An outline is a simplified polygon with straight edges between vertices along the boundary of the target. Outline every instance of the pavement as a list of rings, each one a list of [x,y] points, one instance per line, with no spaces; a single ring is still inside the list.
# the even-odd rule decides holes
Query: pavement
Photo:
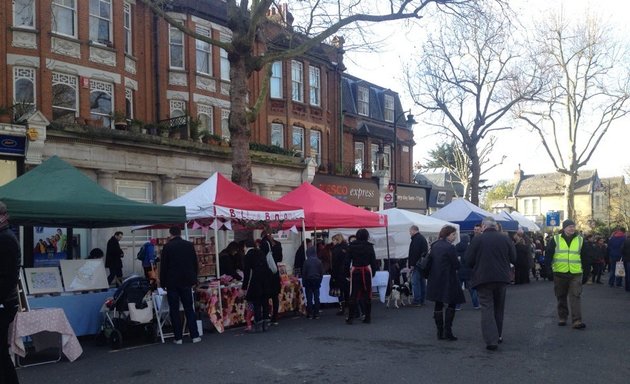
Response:
[[[193,344],[186,338],[183,345],[165,344],[142,344],[115,351],[96,346],[92,338],[81,338],[84,354],[72,364],[65,359],[58,363],[18,369],[20,383],[56,384],[145,383],[149,384],[174,383],[402,383],[587,383],[630,384],[630,292],[605,285],[587,285],[583,287],[582,304],[583,320],[587,327],[583,331],[557,325],[553,284],[547,281],[533,281],[530,285],[508,286],[503,342],[497,351],[487,351],[481,337],[479,310],[474,310],[469,301],[456,314],[453,330],[459,341],[437,341],[432,317],[433,302],[423,307],[388,308],[374,300],[372,323],[347,325],[333,307],[324,308],[319,320],[308,320],[303,317],[285,317],[280,319],[280,325],[262,334],[245,334],[242,327],[227,330],[224,334],[206,333],[200,343]]]

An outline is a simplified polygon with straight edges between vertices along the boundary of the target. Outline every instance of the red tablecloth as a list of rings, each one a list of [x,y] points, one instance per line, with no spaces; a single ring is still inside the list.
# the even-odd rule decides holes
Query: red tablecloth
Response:
[[[224,328],[245,323],[245,311],[247,302],[241,289],[241,283],[235,283],[221,287],[222,313],[219,311],[218,298],[218,280],[199,287],[197,291],[199,298],[198,308],[207,311],[211,321],[219,333],[224,332]],[[304,314],[306,313],[304,296],[300,282],[296,279],[291,279],[282,283],[279,299],[279,313],[284,313],[294,311],[298,311]]]
[[[61,348],[63,353],[71,362],[77,359],[83,352],[79,342],[62,309],[58,308],[48,308],[46,309],[37,309],[25,312],[18,312],[10,329],[9,337],[10,347],[13,352],[18,355],[24,357],[26,356],[26,351],[22,337],[34,335],[44,331],[61,333]],[[35,336],[33,336],[33,341],[37,346],[37,341]]]

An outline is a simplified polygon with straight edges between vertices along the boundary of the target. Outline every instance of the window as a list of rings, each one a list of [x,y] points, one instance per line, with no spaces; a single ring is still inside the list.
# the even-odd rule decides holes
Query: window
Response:
[[[360,115],[369,116],[369,93],[368,88],[364,87],[358,87],[358,102],[357,109],[358,107],[358,112]]]
[[[535,197],[533,198],[525,198],[522,200],[523,204],[523,214],[527,216],[532,216],[539,215],[540,213],[539,202],[540,202],[539,198]]]
[[[362,174],[363,172],[363,168],[365,156],[365,152],[364,143],[360,142],[355,142],[354,145],[354,169],[358,174]]]
[[[172,26],[169,29],[169,43],[170,47],[169,51],[170,57],[170,67],[177,69],[184,69],[184,37],[183,32]]]
[[[230,138],[229,125],[229,119],[230,111],[226,109],[222,109],[221,112],[221,135],[223,139],[229,140]]]
[[[292,61],[291,66],[292,93],[292,101],[303,102],[303,63],[296,61]]]
[[[377,144],[371,144],[370,147],[370,158],[372,166],[372,172],[375,172],[380,170],[378,155],[379,145]]]
[[[77,115],[78,117],[78,80],[76,76],[53,72],[52,77],[52,97],[53,119],[55,121],[63,121],[72,122]]]
[[[320,98],[321,89],[320,78],[320,69],[316,67],[309,66],[309,75],[310,83],[309,81],[310,89],[310,105],[316,106],[320,106],[321,103]]]
[[[283,124],[277,123],[272,123],[271,126],[271,145],[274,145],[279,147],[284,148],[284,128]]]
[[[210,133],[214,133],[213,118],[213,107],[209,105],[200,104],[197,106],[198,114],[198,119],[200,122],[200,131],[206,131]]]
[[[270,81],[270,98],[283,98],[282,83],[282,62],[277,61],[272,64],[272,73]]]
[[[33,109],[35,105],[35,69],[23,67],[13,67],[14,85],[14,102],[16,106],[14,110],[15,118],[18,118],[22,116]]]
[[[125,115],[126,119],[130,121],[130,120],[134,118],[133,99],[133,89],[129,88],[125,88]]]
[[[600,193],[595,193],[593,197],[594,199],[593,206],[593,210],[596,212],[600,212],[604,210],[605,208],[604,199],[604,195]]]
[[[52,31],[59,34],[76,37],[76,0],[52,0]]]
[[[113,102],[113,84],[96,80],[90,80],[90,105],[91,117],[94,119],[100,119],[102,127],[112,127],[112,117],[114,100]]]
[[[132,30],[131,5],[128,3],[124,3],[124,17],[123,21],[125,34],[124,36],[125,38],[124,45],[125,53],[131,56],[133,52],[132,45]]]
[[[152,183],[143,181],[121,180],[116,180],[116,194],[125,198],[139,202],[148,203],[153,203]]]
[[[221,80],[226,81],[230,81],[230,65],[228,57],[228,53],[224,49],[220,49],[220,72]],[[223,42],[230,42],[231,38],[227,35],[221,34],[219,39]]]
[[[186,106],[186,102],[183,100],[170,100],[169,102],[169,106],[170,118],[174,118],[178,117],[185,116]]]
[[[111,0],[90,0],[89,7],[89,37],[92,42],[97,42],[102,44],[111,45],[112,41],[111,36]]]
[[[204,41],[200,40],[196,40],[196,67],[197,73],[212,75],[212,56],[211,52],[212,46],[208,43]],[[210,37],[210,30],[205,28],[197,27],[196,32],[200,35],[207,37]]]
[[[391,146],[385,145],[383,149],[384,150],[383,159],[383,169],[386,170],[390,170],[391,158]]]
[[[298,153],[302,156],[304,155],[304,128],[293,126],[292,133],[292,149]]]
[[[310,147],[311,157],[315,159],[317,165],[321,165],[321,131],[311,130],[310,133]]]
[[[35,28],[35,0],[13,0],[13,27]]]
[[[385,95],[384,98],[384,120],[388,122],[393,122],[394,120],[394,97],[391,95]]]

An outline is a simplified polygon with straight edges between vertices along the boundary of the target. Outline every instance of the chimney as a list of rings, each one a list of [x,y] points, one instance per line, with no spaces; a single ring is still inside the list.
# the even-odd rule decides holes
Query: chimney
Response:
[[[521,166],[519,163],[518,165],[518,169],[514,171],[514,176],[513,181],[515,185],[516,188],[524,176],[524,172],[521,170]]]

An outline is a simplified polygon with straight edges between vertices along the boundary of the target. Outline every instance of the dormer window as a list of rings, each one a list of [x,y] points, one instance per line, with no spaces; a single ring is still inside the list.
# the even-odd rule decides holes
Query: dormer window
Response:
[[[369,116],[369,91],[367,87],[358,87],[357,96],[357,109],[359,114],[365,116]]]
[[[394,120],[394,97],[391,95],[385,95],[384,98],[384,120],[388,122],[393,122]]]

